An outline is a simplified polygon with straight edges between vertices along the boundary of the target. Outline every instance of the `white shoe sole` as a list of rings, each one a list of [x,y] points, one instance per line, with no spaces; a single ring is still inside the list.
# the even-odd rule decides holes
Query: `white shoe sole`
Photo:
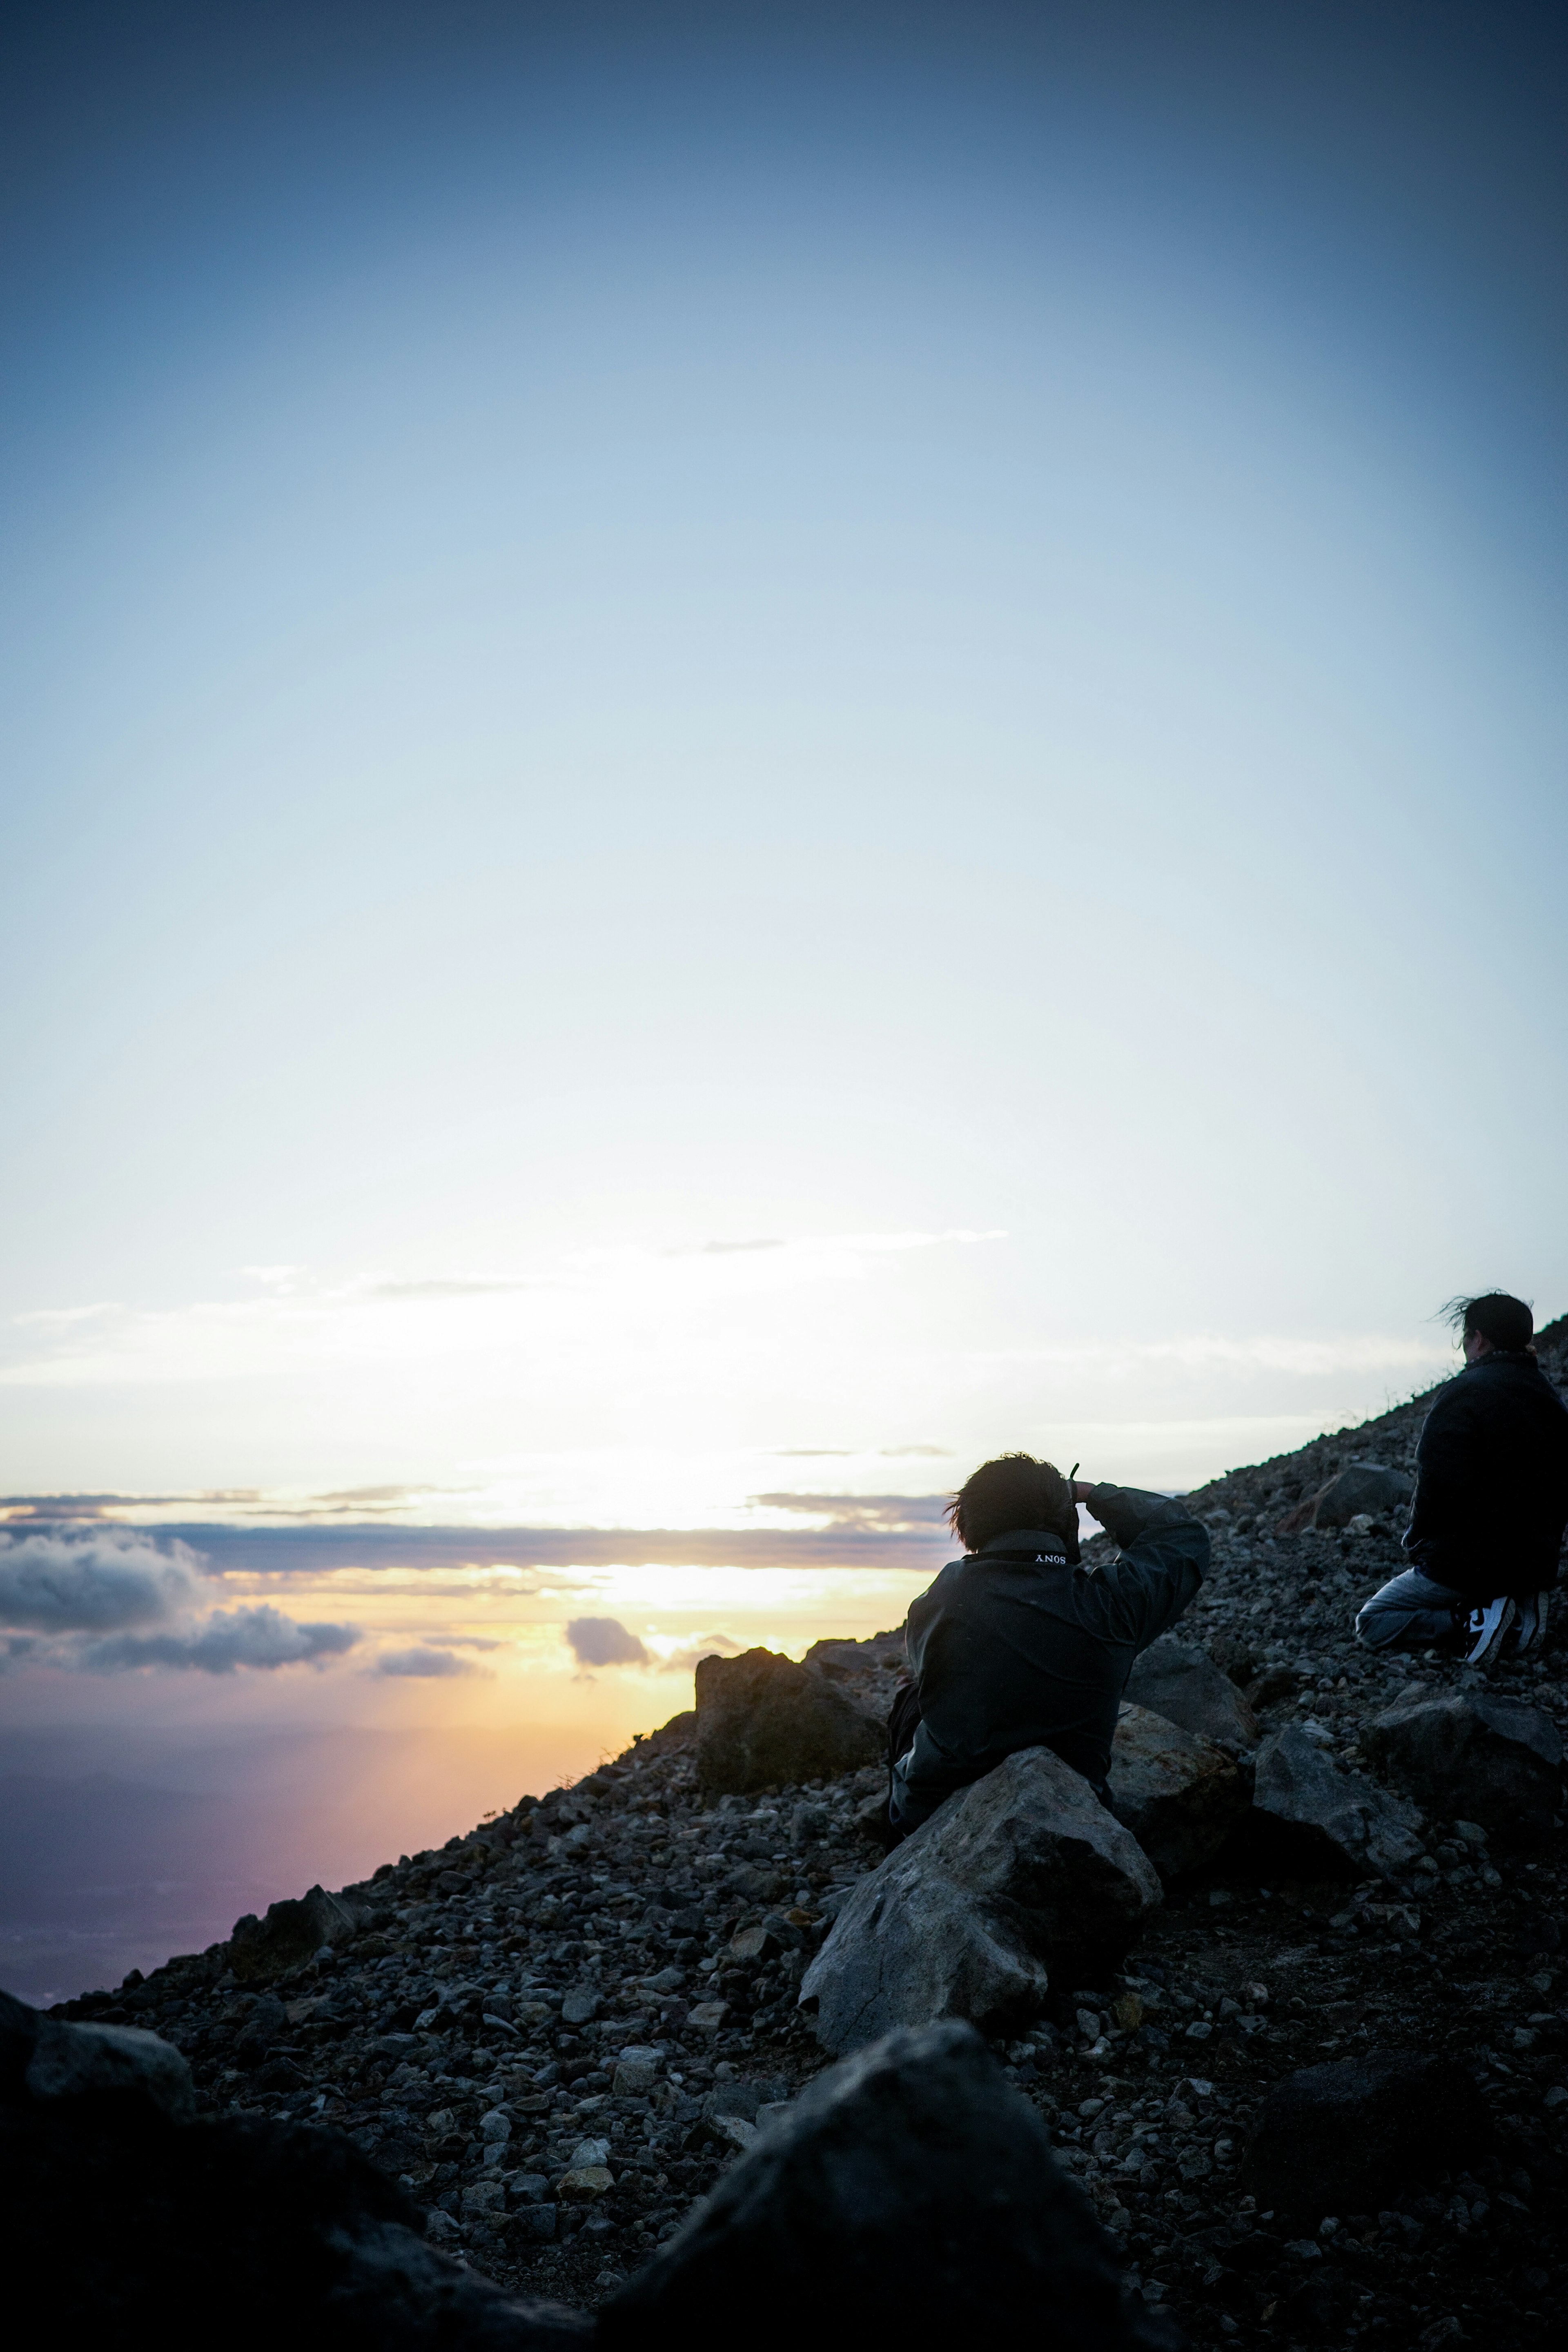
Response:
[[[1496,1622],[1479,1636],[1464,1662],[1468,1665],[1477,1666],[1488,1664],[1495,1657],[1514,1622],[1517,1612],[1515,1603],[1509,1598],[1502,1601]]]
[[[1522,1604],[1519,1613],[1520,1618],[1516,1654],[1521,1658],[1535,1659],[1544,1652],[1550,1619],[1550,1592],[1542,1591],[1532,1602]]]

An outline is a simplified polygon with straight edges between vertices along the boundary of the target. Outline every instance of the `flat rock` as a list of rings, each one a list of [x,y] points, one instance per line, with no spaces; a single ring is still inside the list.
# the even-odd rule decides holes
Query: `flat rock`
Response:
[[[741,1792],[832,1777],[882,1759],[886,1745],[885,1726],[823,1675],[761,1647],[730,1659],[710,1655],[696,1667],[698,1778],[703,1789],[715,1792]]]
[[[1261,1736],[1261,1727],[1246,1699],[1229,1677],[1205,1652],[1182,1643],[1170,1635],[1163,1635],[1137,1657],[1123,1695],[1128,1702],[1161,1716],[1179,1727],[1237,1753],[1254,1748]]]
[[[817,2038],[835,2053],[863,2046],[897,2027],[962,2017],[992,2032],[1017,2030],[1040,2015],[1053,1965],[1080,1970],[1123,1953],[1163,1897],[1157,1874],[1137,1843],[1083,1779],[1047,1748],[1024,1749],[953,1797],[856,1886],[802,1981],[802,2004],[815,2007]]]
[[[1184,1729],[1142,1706],[1123,1706],[1113,1739],[1110,1781],[1111,1810],[1136,1840],[1164,1881],[1201,1866],[1215,1855],[1247,1811],[1250,1794],[1233,1758],[1215,1743]]]
[[[1389,1882],[1402,1878],[1422,1856],[1417,1807],[1336,1766],[1300,1727],[1292,1726],[1268,1737],[1256,1758],[1251,1829],[1331,1868],[1373,1874]]]
[[[1361,1743],[1374,1769],[1436,1814],[1462,1816],[1503,1837],[1531,1842],[1548,1832],[1562,1801],[1563,1743],[1556,1727],[1545,1713],[1522,1702],[1468,1692],[1392,1706],[1364,1728]]]
[[[1468,2071],[1457,2061],[1435,2054],[1371,2053],[1363,2057],[1312,2066],[1289,2074],[1268,2094],[1248,2143],[1243,2166],[1247,2188],[1263,2206],[1311,2217],[1375,2210],[1407,2192],[1411,2182],[1469,2166],[1489,2145],[1490,2128],[1486,2108]]]
[[[681,2231],[600,2313],[599,2343],[609,2352],[670,2332],[699,2345],[730,2341],[742,2317],[746,2339],[765,2347],[799,2343],[805,2281],[810,2307],[842,2342],[1033,2339],[1048,2313],[1050,2344],[1066,2352],[1114,2352],[1171,2344],[1165,2326],[1120,2291],[1120,2258],[1078,2188],[1057,2168],[1042,2120],[1004,2080],[975,2032],[952,2023],[895,2033],[820,2077],[744,2153]]]

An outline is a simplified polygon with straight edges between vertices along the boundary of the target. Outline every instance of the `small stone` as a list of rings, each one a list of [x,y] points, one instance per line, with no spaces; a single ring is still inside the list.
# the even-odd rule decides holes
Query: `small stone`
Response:
[[[1110,2003],[1110,2015],[1113,2023],[1123,2032],[1133,2032],[1142,2023],[1144,2015],[1144,2002],[1137,1992],[1126,1991],[1118,1995]]]
[[[616,2187],[615,2178],[604,2164],[572,2167],[558,2182],[557,2194],[565,2202],[592,2202],[611,2192]]]
[[[561,2015],[563,2025],[578,2026],[594,2021],[599,2015],[603,2005],[601,1996],[592,1990],[580,1988],[568,1991],[562,2003]]]
[[[701,2032],[714,2034],[722,2028],[730,2013],[730,2003],[720,1999],[693,2004],[688,2014],[688,2026]]]
[[[512,2212],[510,2221],[512,2235],[528,2241],[550,2242],[555,2239],[557,2227],[557,2207],[552,2203],[529,2203]]]

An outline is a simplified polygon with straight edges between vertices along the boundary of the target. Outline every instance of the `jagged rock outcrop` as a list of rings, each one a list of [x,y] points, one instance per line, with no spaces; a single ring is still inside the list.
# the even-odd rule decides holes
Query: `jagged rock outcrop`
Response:
[[[1255,1748],[1262,1733],[1258,1718],[1230,1677],[1205,1653],[1166,1633],[1143,1651],[1134,1664],[1124,1695],[1126,1701],[1161,1716],[1177,1727],[1238,1754]]]
[[[1490,2138],[1489,2122],[1471,2074],[1455,2058],[1374,2051],[1362,2057],[1308,2067],[1287,2075],[1266,2097],[1246,2151],[1244,2177],[1260,2204],[1313,2216],[1376,2210],[1416,2183],[1479,2159]]]
[[[1163,1880],[1173,1879],[1213,1860],[1247,1811],[1251,1792],[1233,1757],[1215,1743],[1183,1729],[1142,1706],[1124,1706],[1113,1738],[1110,1780],[1111,1811],[1135,1839]]]
[[[1007,2341],[1038,2334],[1043,2314],[1060,2352],[1103,2352],[1173,2342],[1167,2328],[1121,2292],[1117,2254],[1079,2191],[1055,2164],[1046,2130],[968,2027],[953,2022],[894,2033],[821,2076],[781,2119],[763,2131],[698,2214],[601,2314],[600,2335],[607,2352],[673,2333],[703,2345],[730,2340],[743,2312],[745,2338],[766,2347],[800,2340],[802,2281],[835,2342]]]
[[[1439,1817],[1460,1815],[1507,1840],[1533,1843],[1548,1833],[1563,1801],[1563,1741],[1555,1725],[1539,1707],[1478,1690],[1397,1705],[1378,1715],[1363,1733],[1363,1747],[1373,1768]]]
[[[1163,1899],[1157,1874],[1136,1843],[1079,1776],[1047,1748],[1021,1751],[949,1800],[855,1889],[802,1981],[802,2002],[816,2004],[816,2032],[837,2053],[864,2046],[898,2027],[961,2017],[991,2032],[1017,2029],[1041,2012],[1053,1965],[1082,1970],[1125,1951]]]
[[[1422,1859],[1421,1815],[1415,1806],[1336,1766],[1300,1727],[1289,1727],[1266,1738],[1256,1758],[1251,1829],[1276,1836],[1287,1859],[1295,1856],[1300,1865],[1370,1874],[1396,1883]]]
[[[740,1793],[838,1775],[880,1759],[885,1752],[885,1726],[825,1676],[763,1647],[729,1658],[711,1656],[700,1661],[696,1670],[697,1763],[700,1786],[712,1793]]]
[[[328,1893],[318,1884],[302,1897],[274,1902],[262,1919],[248,1914],[235,1924],[230,1945],[230,1966],[240,1982],[267,1981],[312,1956],[320,1949],[347,1944],[359,1933],[363,1923],[363,1913],[339,1896]]]

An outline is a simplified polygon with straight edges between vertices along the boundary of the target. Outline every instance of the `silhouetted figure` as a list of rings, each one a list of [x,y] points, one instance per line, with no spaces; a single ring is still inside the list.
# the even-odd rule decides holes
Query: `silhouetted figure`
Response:
[[[1069,1480],[1049,1463],[1016,1453],[986,1463],[966,1481],[947,1513],[967,1556],[947,1566],[910,1610],[905,1644],[918,1687],[919,1721],[904,1747],[914,1706],[898,1706],[889,1815],[895,1835],[915,1829],[948,1796],[1025,1748],[1047,1746],[1104,1794],[1119,1706],[1135,1657],[1183,1613],[1200,1586],[1209,1556],[1209,1535],[1182,1502],[1143,1491]],[[1081,1501],[1122,1548],[1120,1558],[1093,1570],[1079,1562],[1077,1503]]]
[[[1471,1664],[1494,1660],[1512,1630],[1519,1655],[1536,1656],[1544,1648],[1549,1609],[1568,1511],[1568,1410],[1536,1362],[1531,1307],[1503,1293],[1457,1301],[1450,1312],[1462,1339],[1467,1368],[1437,1392],[1416,1447],[1417,1481],[1405,1547],[1415,1565],[1377,1591],[1355,1620],[1358,1640],[1374,1650],[1461,1650]]]

